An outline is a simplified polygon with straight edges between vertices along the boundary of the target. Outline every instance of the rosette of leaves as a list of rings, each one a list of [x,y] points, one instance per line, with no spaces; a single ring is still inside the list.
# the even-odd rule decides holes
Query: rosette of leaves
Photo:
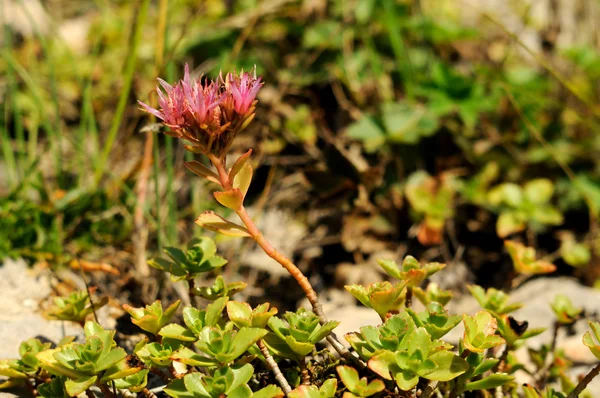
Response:
[[[157,342],[153,342],[149,343],[145,338],[137,344],[134,350],[134,352],[141,361],[148,366],[153,367],[166,367],[171,366],[172,362],[171,358],[177,350],[183,346],[182,342],[177,340],[165,339],[159,343]]]
[[[219,398],[224,396],[236,398],[266,398],[283,397],[283,393],[280,388],[274,385],[270,385],[254,393],[247,384],[253,376],[253,367],[249,364],[239,367],[225,367],[217,369],[210,375],[206,375],[196,372],[188,374],[181,379],[176,379],[167,386],[164,391],[170,396],[176,398]]]
[[[200,332],[198,340],[195,345],[200,354],[186,347],[180,348],[176,353],[172,355],[171,359],[183,363],[187,365],[205,367],[223,366],[234,362],[259,340],[263,338],[268,332],[265,328],[242,327],[238,330],[234,330],[234,323],[228,322],[223,329],[217,326],[206,326]]]
[[[533,275],[550,273],[556,271],[556,266],[549,262],[536,259],[536,251],[533,247],[528,247],[518,242],[507,240],[504,244],[512,260],[516,272],[525,275]]]
[[[319,387],[312,385],[300,385],[295,389],[291,391],[288,395],[289,398],[334,398],[337,388],[337,379],[328,379]]]
[[[571,301],[567,296],[563,295],[557,295],[554,300],[551,304],[551,307],[557,319],[557,322],[562,325],[572,325],[578,320],[582,318],[584,313],[583,309],[575,307]]]
[[[439,244],[442,240],[445,222],[454,216],[454,212],[453,199],[456,191],[452,176],[447,174],[443,174],[436,178],[431,176],[426,171],[417,171],[408,178],[405,189],[407,199],[418,218],[424,220],[420,223],[417,237],[420,243],[424,245]]]
[[[0,383],[0,389],[9,388],[14,386],[23,384],[27,380],[35,378],[40,370],[40,362],[36,356],[40,352],[51,348],[51,342],[43,343],[38,339],[33,338],[20,343],[19,350],[20,359],[0,359],[0,376],[8,377],[9,379],[3,383]]]
[[[81,394],[97,382],[104,383],[111,380],[121,379],[142,371],[142,366],[130,366],[126,360],[127,354],[122,348],[118,347],[113,339],[115,332],[105,330],[95,322],[90,321],[85,324],[84,329],[86,340],[84,344],[72,343],[56,349],[45,350],[37,354],[37,359],[41,362],[41,366],[50,373],[59,376],[64,376],[68,379],[64,384],[66,392],[71,396],[75,396]]]
[[[448,313],[440,303],[432,302],[427,305],[426,311],[418,313],[412,310],[407,310],[415,322],[417,327],[424,327],[433,339],[439,339],[455,327],[463,319],[457,315],[449,315]]]
[[[566,263],[573,267],[580,268],[590,263],[592,256],[592,252],[586,243],[576,241],[574,234],[570,232],[563,231],[558,235],[561,241],[560,252],[561,256]]]
[[[422,265],[420,263],[417,259],[411,256],[406,256],[403,261],[401,267],[397,265],[395,261],[382,259],[377,261],[387,274],[399,280],[404,281],[409,288],[413,288],[419,286],[426,278],[443,269],[446,265],[441,263],[433,262]]]
[[[447,290],[441,289],[437,283],[432,282],[428,284],[426,290],[416,286],[413,290],[413,294],[422,304],[426,306],[432,302],[438,302],[444,306],[452,299],[453,295],[451,291]]]
[[[189,280],[194,279],[198,274],[215,270],[225,265],[228,261],[223,258],[216,255],[216,246],[213,240],[207,237],[203,237],[191,241],[186,251],[172,247],[165,248],[165,251],[171,260],[157,258],[149,261],[149,265],[160,270],[171,274],[171,281]]]
[[[405,300],[405,295],[403,294],[405,283],[398,283],[394,285],[386,280],[382,282],[376,282],[371,284],[366,287],[357,284],[347,285],[344,288],[364,305],[376,311],[383,321],[385,320],[388,313],[398,312]]]
[[[378,351],[382,350],[397,351],[400,344],[405,335],[412,332],[417,327],[413,318],[406,311],[388,318],[382,325],[377,327],[369,325],[361,327],[359,332],[348,333],[344,336],[351,346],[359,355],[363,360],[367,360],[373,357]]]
[[[269,348],[278,355],[284,357],[295,360],[299,362],[314,349],[315,345],[322,340],[328,335],[339,325],[339,321],[330,321],[321,326],[318,316],[311,311],[301,308],[294,312],[287,312],[283,315],[288,324],[276,316],[272,316],[268,321],[268,326],[273,332],[266,336],[264,340]]]
[[[515,311],[523,306],[523,304],[519,303],[508,304],[509,295],[500,290],[492,288],[485,290],[481,287],[476,285],[469,285],[468,288],[472,296],[474,297],[481,307],[495,315],[504,315]]]
[[[92,303],[87,291],[76,291],[65,297],[56,297],[52,306],[45,310],[45,315],[53,319],[70,321],[78,323],[83,326],[88,316],[103,306],[108,302],[108,298],[104,297]]]
[[[178,300],[165,309],[164,310],[160,300],[156,300],[153,304],[140,308],[135,308],[126,304],[122,306],[131,316],[131,321],[143,330],[155,335],[157,335],[161,328],[169,323],[180,305],[180,300]]]
[[[462,342],[463,346],[471,352],[481,353],[488,349],[504,344],[505,344],[505,340],[496,333],[498,326],[497,320],[488,311],[480,311],[472,317],[466,314],[463,315],[463,321],[465,329]]]
[[[432,339],[424,327],[419,327],[404,335],[396,351],[384,350],[375,354],[368,362],[368,367],[385,379],[395,381],[400,390],[409,391],[417,385],[420,377],[434,381],[449,381],[466,372],[469,368],[468,363],[462,358],[448,351],[448,345],[441,341]]]
[[[595,357],[600,360],[600,322],[595,322],[589,321],[588,323],[591,329],[591,334],[589,330],[585,333],[582,340],[584,345],[588,347],[588,348]]]
[[[487,197],[488,204],[499,214],[496,226],[496,230],[499,237],[504,238],[514,233],[520,232],[529,227],[535,231],[542,231],[546,225],[561,225],[564,217],[550,202],[554,192],[554,185],[549,179],[536,179],[528,182],[522,187],[513,183],[502,183],[489,190]]]
[[[360,378],[358,372],[353,367],[342,365],[335,368],[340,378],[349,392],[344,392],[343,398],[368,397],[384,390],[385,389],[385,385],[382,380],[377,379],[369,382],[367,378],[365,377]]]
[[[213,301],[219,298],[224,297],[231,297],[235,294],[240,292],[247,287],[247,283],[239,281],[238,282],[226,283],[223,277],[220,275],[216,277],[215,281],[212,286],[206,287],[195,287],[190,290],[191,294],[205,298],[205,299]]]
[[[233,322],[238,328],[246,327],[265,328],[270,318],[278,313],[277,308],[273,307],[269,308],[271,303],[264,303],[259,305],[254,309],[246,302],[229,301],[227,304],[227,312],[229,320]]]
[[[128,375],[124,377],[113,380],[114,386],[117,389],[126,389],[134,393],[138,393],[144,390],[146,386],[148,381],[148,377],[149,369],[143,369],[138,372]]]
[[[183,318],[185,326],[174,323],[169,324],[163,327],[158,333],[161,337],[186,342],[193,342],[197,340],[203,328],[207,326],[216,326],[220,321],[222,317],[222,313],[228,301],[229,297],[222,297],[207,306],[205,310],[201,310],[191,307],[185,307],[183,311]]]

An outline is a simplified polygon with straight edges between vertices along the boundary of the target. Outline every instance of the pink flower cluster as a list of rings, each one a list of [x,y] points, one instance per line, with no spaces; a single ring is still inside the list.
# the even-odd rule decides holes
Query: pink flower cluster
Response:
[[[142,110],[159,118],[171,130],[167,134],[189,141],[191,145],[186,147],[190,150],[196,152],[215,155],[220,158],[225,155],[237,133],[244,129],[253,118],[256,102],[255,97],[262,86],[261,77],[257,78],[254,70],[252,74],[243,71],[240,75],[234,72],[214,80],[191,79],[187,63],[183,78],[173,86],[159,78],[157,89],[159,109],[155,109],[138,100]]]

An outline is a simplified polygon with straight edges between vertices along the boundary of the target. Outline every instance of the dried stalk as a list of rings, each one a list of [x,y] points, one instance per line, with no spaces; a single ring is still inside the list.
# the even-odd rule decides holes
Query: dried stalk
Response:
[[[573,391],[569,394],[567,398],[575,398],[579,396],[587,386],[594,378],[600,374],[600,363],[598,363],[578,384]]]
[[[284,392],[286,396],[292,391],[291,387],[285,378],[280,369],[268,350],[268,349],[262,340],[259,340],[257,344],[267,363],[271,370],[274,374],[276,379]]]

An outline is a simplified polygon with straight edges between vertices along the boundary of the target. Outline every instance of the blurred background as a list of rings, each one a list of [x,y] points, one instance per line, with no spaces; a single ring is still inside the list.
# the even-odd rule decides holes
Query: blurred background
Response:
[[[144,278],[147,260],[162,253],[164,246],[184,246],[193,236],[212,235],[194,224],[195,217],[207,209],[227,214],[212,198],[211,187],[186,170],[182,160],[191,158],[178,141],[157,132],[153,120],[138,109],[136,100],[153,103],[157,76],[171,82],[180,78],[187,62],[197,76],[255,67],[266,84],[259,94],[255,120],[235,142],[231,153],[240,154],[252,147],[255,176],[248,196],[249,210],[274,245],[293,258],[320,291],[350,283],[382,280],[374,260],[382,257],[400,259],[405,255],[449,264],[438,283],[462,291],[468,281],[506,289],[520,282],[502,242],[509,238],[535,248],[539,257],[558,265],[554,275],[572,275],[591,287],[600,278],[600,238],[597,221],[600,207],[600,1],[596,0],[147,0],[1,0],[0,113],[0,259],[23,258],[32,264],[60,271],[85,266],[98,288],[137,305],[169,292],[161,284]],[[292,280],[248,241],[215,237],[229,263],[224,272],[229,281],[244,280],[250,284],[246,299],[268,296],[282,309],[292,308],[303,295]]]

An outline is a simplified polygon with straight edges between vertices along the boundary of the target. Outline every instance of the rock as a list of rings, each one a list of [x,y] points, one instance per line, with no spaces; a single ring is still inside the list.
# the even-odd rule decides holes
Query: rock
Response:
[[[29,268],[24,261],[16,261],[8,260],[0,268],[0,326],[0,359],[18,357],[18,349],[21,342],[29,338],[40,337],[56,342],[68,335],[76,335],[81,334],[81,327],[70,323],[45,319],[38,312],[38,303],[47,297],[51,292],[51,287],[48,278],[36,271]]]

